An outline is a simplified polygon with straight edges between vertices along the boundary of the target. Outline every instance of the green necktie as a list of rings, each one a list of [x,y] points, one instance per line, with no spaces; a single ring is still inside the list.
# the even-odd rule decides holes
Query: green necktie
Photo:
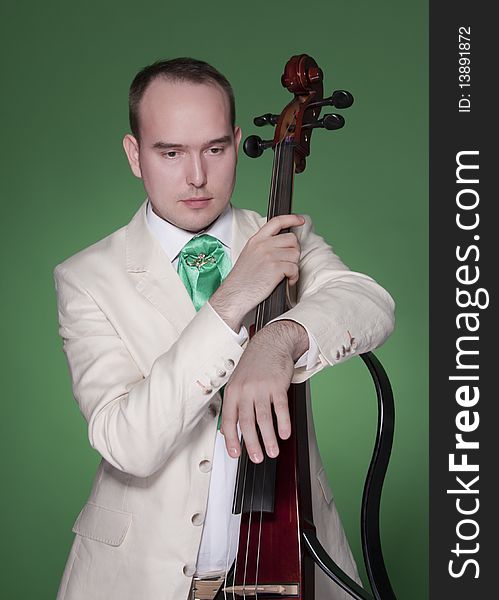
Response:
[[[224,250],[222,243],[212,236],[204,234],[191,239],[181,250],[178,263],[178,273],[190,296],[196,309],[198,311],[211,296],[231,270],[231,262]]]
[[[212,236],[205,234],[192,238],[181,250],[178,263],[178,273],[181,279],[190,295],[196,310],[200,309],[211,296],[228,274],[231,267],[231,262],[224,250],[221,242]],[[217,427],[220,430],[221,420],[221,411]],[[223,400],[223,386],[219,391]]]

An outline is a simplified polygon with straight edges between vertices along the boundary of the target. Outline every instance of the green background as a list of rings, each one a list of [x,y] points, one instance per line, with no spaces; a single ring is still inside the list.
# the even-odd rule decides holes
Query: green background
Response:
[[[428,540],[427,503],[427,351],[427,248],[428,26],[426,2],[391,0],[308,3],[295,2],[129,2],[3,2],[0,24],[2,95],[1,193],[2,209],[2,397],[0,450],[2,458],[1,531],[2,599],[54,599],[73,536],[70,529],[89,492],[99,456],[88,444],[85,424],[73,399],[58,332],[52,273],[55,264],[128,222],[145,196],[140,182],[130,174],[120,142],[127,129],[127,91],[135,72],[157,59],[186,55],[208,60],[233,82],[242,134],[258,133],[251,117],[266,112],[279,112],[290,97],[279,83],[283,65],[291,55],[305,52],[313,56],[325,72],[325,90],[349,89],[357,100],[344,114],[347,127],[337,132],[315,131],[307,170],[296,178],[294,210],[312,215],[317,230],[352,269],[368,273],[390,291],[397,303],[397,330],[377,353],[390,375],[396,399],[397,423],[393,454],[383,496],[381,523],[386,563],[399,600],[427,598]],[[322,372],[313,379],[312,388],[319,440],[337,504],[358,562],[362,562],[359,537],[359,510],[363,483],[371,452],[376,421],[375,400],[368,372],[357,357],[343,365]],[[268,153],[258,160],[240,159],[234,204],[265,212],[272,156]]]

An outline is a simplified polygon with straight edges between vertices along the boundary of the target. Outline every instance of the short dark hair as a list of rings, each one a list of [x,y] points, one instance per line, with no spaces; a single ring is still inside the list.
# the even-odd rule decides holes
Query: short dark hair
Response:
[[[139,112],[140,102],[147,88],[154,79],[161,77],[173,81],[186,81],[201,84],[205,83],[219,85],[226,94],[229,101],[232,130],[235,125],[235,102],[233,90],[228,80],[220,72],[207,62],[187,57],[181,57],[168,60],[161,60],[143,68],[133,79],[129,92],[129,119],[131,130],[135,138],[139,141],[140,135]]]

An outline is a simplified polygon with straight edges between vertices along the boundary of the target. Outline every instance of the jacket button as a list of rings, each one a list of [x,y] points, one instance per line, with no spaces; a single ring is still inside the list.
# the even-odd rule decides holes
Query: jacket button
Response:
[[[216,373],[218,377],[220,377],[222,378],[226,376],[226,371],[223,369],[218,369]]]
[[[216,378],[214,378],[210,380],[210,385],[214,388],[220,387],[222,383],[220,379]]]
[[[195,572],[195,568],[191,565],[184,565],[183,569],[182,570],[184,575],[188,577],[192,577],[193,576]]]
[[[224,364],[224,367],[225,365],[226,369],[231,370],[234,368],[235,364],[235,362],[231,359],[227,359]]]
[[[200,462],[198,466],[199,466],[199,470],[204,473],[210,472],[212,468],[212,464],[210,460],[206,459],[205,459],[201,461]]]
[[[198,526],[202,525],[204,521],[204,515],[201,513],[194,513],[191,518],[191,521],[193,525]]]
[[[213,389],[209,387],[205,387],[203,390],[203,393],[207,395],[211,394],[213,390]]]

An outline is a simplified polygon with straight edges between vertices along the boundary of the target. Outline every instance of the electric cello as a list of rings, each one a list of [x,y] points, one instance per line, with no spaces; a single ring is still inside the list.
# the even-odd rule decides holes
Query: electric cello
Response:
[[[273,459],[266,456],[259,465],[250,461],[244,447],[239,462],[233,509],[234,514],[242,514],[237,557],[214,599],[222,600],[239,598],[285,600],[315,600],[314,570],[316,564],[344,590],[354,598],[365,600],[396,600],[383,559],[379,527],[379,513],[381,493],[392,447],[394,424],[394,402],[389,380],[380,362],[372,353],[360,354],[373,379],[378,405],[378,427],[374,450],[364,488],[361,512],[361,534],[364,559],[372,594],[359,586],[329,556],[317,538],[313,520],[308,438],[306,383],[289,385],[288,397],[292,428],[291,438],[280,442],[280,455]],[[319,117],[323,106],[345,109],[352,105],[353,97],[348,91],[338,90],[328,97],[323,98],[323,73],[313,58],[305,54],[290,57],[280,81],[294,96],[279,115],[267,113],[253,119],[256,126],[273,125],[276,129],[272,140],[263,140],[254,134],[245,140],[244,151],[252,158],[261,156],[265,149],[273,148],[274,155],[268,213],[267,218],[292,213],[291,206],[294,174],[304,172],[313,130],[321,127],[331,131],[344,127],[345,119],[335,112]],[[255,332],[286,310],[286,282],[284,279],[268,298],[259,305],[256,313]]]

